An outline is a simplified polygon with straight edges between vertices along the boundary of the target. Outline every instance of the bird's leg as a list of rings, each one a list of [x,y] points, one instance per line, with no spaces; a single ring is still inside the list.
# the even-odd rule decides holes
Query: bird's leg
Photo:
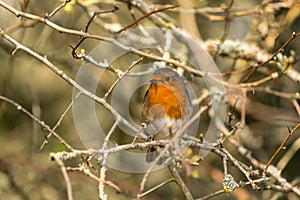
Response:
[[[153,147],[150,147],[147,151],[146,157],[146,161],[149,163],[154,161],[159,154],[156,149],[156,148],[152,146]],[[154,135],[150,135],[147,139],[147,143],[148,142],[154,141]],[[158,160],[157,163],[159,165],[161,165],[163,160],[162,159],[162,158]]]
[[[173,138],[173,134],[172,130],[173,124],[172,122],[168,122],[167,127],[169,131],[169,134],[170,138]]]

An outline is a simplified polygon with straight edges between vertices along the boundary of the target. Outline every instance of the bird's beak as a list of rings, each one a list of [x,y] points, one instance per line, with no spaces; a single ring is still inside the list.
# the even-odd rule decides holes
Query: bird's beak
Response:
[[[150,80],[150,83],[156,84],[157,83],[162,82],[164,81],[160,80],[159,80],[154,79]]]

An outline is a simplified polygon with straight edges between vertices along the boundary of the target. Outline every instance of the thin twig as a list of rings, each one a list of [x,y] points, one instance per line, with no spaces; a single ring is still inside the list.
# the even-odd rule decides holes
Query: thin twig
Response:
[[[109,154],[110,153],[106,152],[104,152],[102,156],[100,173],[99,176],[99,180],[100,180],[98,185],[99,197],[100,200],[105,200],[107,199],[107,195],[104,190],[104,184],[106,180],[105,179],[106,175],[107,167],[106,165]],[[120,122],[120,118],[117,118],[114,123],[104,140],[102,147],[102,148],[104,151],[107,149],[108,145],[109,142],[112,135],[119,124]]]
[[[293,32],[289,39],[274,53],[266,60],[261,63],[255,63],[253,66],[253,68],[251,72],[245,76],[245,78],[241,81],[244,82],[245,82],[250,79],[250,78],[258,68],[268,63],[273,60],[275,59],[273,58],[275,58],[278,53],[279,55],[279,53],[284,51],[285,47],[287,47],[289,44],[291,42],[297,37],[300,35],[300,32]]]
[[[83,164],[78,167],[68,167],[67,170],[70,171],[78,171],[83,172],[83,173],[99,183],[100,182],[100,178],[92,173],[87,167],[87,166]],[[112,188],[117,192],[119,193],[123,193],[127,195],[126,192],[122,191],[121,188],[111,181],[107,180],[105,180],[104,183]]]
[[[140,198],[145,196],[156,190],[161,188],[162,187],[167,184],[175,181],[174,178],[169,178],[171,179],[168,179],[159,184],[144,192],[145,193],[138,194],[137,198]]]
[[[96,35],[84,32],[66,28],[58,25],[54,23],[49,20],[39,16],[27,13],[21,12],[0,0],[0,6],[1,6],[14,14],[18,17],[23,17],[34,20],[35,21],[43,23],[57,31],[61,33],[64,33],[72,35],[76,35],[81,37],[94,39],[108,42],[114,44],[119,47],[129,52],[131,52],[141,56],[147,58],[154,60],[161,61],[168,63],[181,68],[197,76],[201,77],[210,75],[210,73],[197,70],[197,69],[190,67],[187,66],[174,59],[162,58],[164,57],[154,55],[132,47],[127,46],[123,44],[117,40],[112,37],[106,37],[98,35]],[[3,35],[7,35],[4,37],[8,37],[8,35],[4,33],[4,31],[0,29],[0,34]],[[223,84],[227,85],[231,85],[229,83],[223,82]]]
[[[200,198],[196,199],[197,200],[206,200],[211,198],[212,197],[225,193],[225,190],[221,189],[223,190],[219,190],[210,194]]]
[[[57,128],[61,123],[63,119],[71,108],[75,101],[80,95],[81,93],[79,92],[71,102],[65,110],[60,117],[57,122],[52,129],[54,132]],[[45,137],[45,139],[42,144],[40,148],[39,149],[40,152],[45,146],[46,145],[48,144],[48,140],[51,136],[52,134],[51,132],[47,135],[45,135],[44,139]]]
[[[271,157],[267,163],[264,169],[262,174],[265,175],[266,175],[268,168],[271,164],[274,159],[278,154],[281,150],[283,150],[285,145],[286,145],[287,142],[290,138],[300,126],[300,121],[292,130],[288,129],[288,131],[289,131],[287,136],[286,137],[282,142],[280,146],[279,146],[275,152]]]
[[[65,1],[53,10],[50,14],[46,14],[45,18],[46,16],[46,18],[50,18],[55,15],[55,14],[69,3],[73,0],[65,0]]]
[[[275,178],[275,180],[282,184],[282,187],[287,189],[284,191],[290,191],[294,192],[297,196],[300,196],[300,189],[296,186],[290,183],[284,178],[281,176],[280,171],[280,170],[274,167],[272,167],[273,169],[272,171],[268,170],[268,172],[271,176]],[[249,160],[252,164],[254,166],[260,169],[264,170],[265,166],[264,164],[260,162],[252,156],[251,151],[246,148],[236,141],[232,139],[230,139],[231,144],[233,144],[237,149],[239,153]]]
[[[231,21],[232,19],[230,13],[230,9],[231,9],[234,2],[234,0],[231,0],[229,4],[226,8],[224,8],[225,17],[224,32],[220,40],[220,41],[217,46],[217,50],[214,55],[214,57],[215,59],[225,41],[229,34]]]
[[[12,105],[18,110],[19,110],[28,116],[32,119],[42,127],[53,135],[65,146],[70,150],[72,151],[75,149],[70,145],[57,133],[52,129],[51,129],[49,125],[48,125],[43,121],[36,117],[23,107],[22,106],[11,99],[8,98],[0,95],[0,99],[6,102],[11,104]]]
[[[96,16],[101,15],[99,14],[111,13],[117,11],[119,8],[116,6],[113,7],[115,8],[105,11],[93,12],[93,14],[87,23],[85,27],[84,32],[86,32],[87,33],[90,26],[90,25]],[[75,47],[72,47],[72,56],[76,59],[83,59],[87,61],[87,62],[90,61],[87,57],[85,57],[82,55],[80,55],[76,54],[76,51],[86,38],[87,37],[82,37],[80,41],[77,43]]]
[[[54,153],[50,153],[50,158],[54,159],[57,163],[61,169],[62,172],[66,183],[68,198],[68,200],[73,200],[73,193],[72,188],[71,181],[69,177],[65,166],[63,162],[58,155]]]
[[[222,150],[226,155],[228,158],[229,159],[233,162],[233,165],[239,169],[246,177],[251,184],[252,186],[253,190],[257,191],[261,190],[261,188],[253,182],[252,177],[251,179],[250,174],[247,168],[246,170],[243,165],[230,154],[229,151],[224,148],[222,148]]]
[[[238,84],[242,87],[247,88],[255,87],[267,82],[278,78],[279,77],[279,73],[277,72],[273,72],[272,74],[266,77],[254,82],[248,83],[242,83]]]
[[[175,4],[177,5],[173,5],[165,7],[160,9],[154,10],[137,19],[131,23],[127,25],[116,33],[117,34],[119,34],[125,30],[133,26],[138,23],[142,20],[149,17],[149,16],[154,14],[157,13],[172,9],[177,8],[175,7],[179,7],[179,4]]]
[[[113,108],[112,109],[111,105],[106,102],[105,99],[99,97],[85,89],[61,70],[58,68],[44,56],[42,56],[29,48],[23,45],[4,32],[3,30],[0,30],[0,33],[3,37],[16,46],[16,47],[15,51],[20,50],[27,52],[27,53],[43,63],[56,74],[59,76],[76,89],[89,98],[102,105],[114,115],[117,117],[121,117],[120,118],[123,124],[132,130],[136,132],[138,131],[138,128],[134,126],[134,125],[130,123],[123,117]]]
[[[179,187],[182,191],[184,195],[186,200],[192,200],[194,199],[190,191],[182,179],[177,169],[176,168],[175,163],[173,163],[168,166],[169,168],[170,173],[171,173]]]
[[[128,68],[126,71],[122,72],[119,69],[118,75],[119,73],[119,76],[117,80],[113,83],[109,89],[105,94],[103,98],[106,99],[107,99],[107,98],[111,93],[116,86],[121,80],[122,79],[129,73],[132,68],[141,62],[144,58],[145,57],[142,57],[137,60],[133,62],[132,63]],[[115,72],[118,71],[114,69]]]

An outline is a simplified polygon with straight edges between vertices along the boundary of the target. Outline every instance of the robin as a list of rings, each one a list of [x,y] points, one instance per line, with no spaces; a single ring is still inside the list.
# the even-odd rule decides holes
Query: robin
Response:
[[[143,111],[142,114],[142,120],[144,127],[144,132],[149,136],[147,141],[152,141],[156,139],[165,139],[172,138],[175,134],[189,118],[192,111],[191,101],[189,95],[185,86],[184,80],[179,76],[179,74],[170,68],[160,68],[155,71],[152,76],[151,83],[148,89],[145,94]],[[155,147],[152,147],[148,149],[146,157],[146,161],[150,162],[154,161],[158,154]]]

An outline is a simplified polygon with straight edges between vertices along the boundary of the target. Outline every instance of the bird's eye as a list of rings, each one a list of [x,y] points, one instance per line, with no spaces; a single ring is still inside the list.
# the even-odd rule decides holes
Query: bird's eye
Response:
[[[170,79],[170,76],[166,76],[168,77],[165,77],[165,81],[170,81],[171,77]]]

